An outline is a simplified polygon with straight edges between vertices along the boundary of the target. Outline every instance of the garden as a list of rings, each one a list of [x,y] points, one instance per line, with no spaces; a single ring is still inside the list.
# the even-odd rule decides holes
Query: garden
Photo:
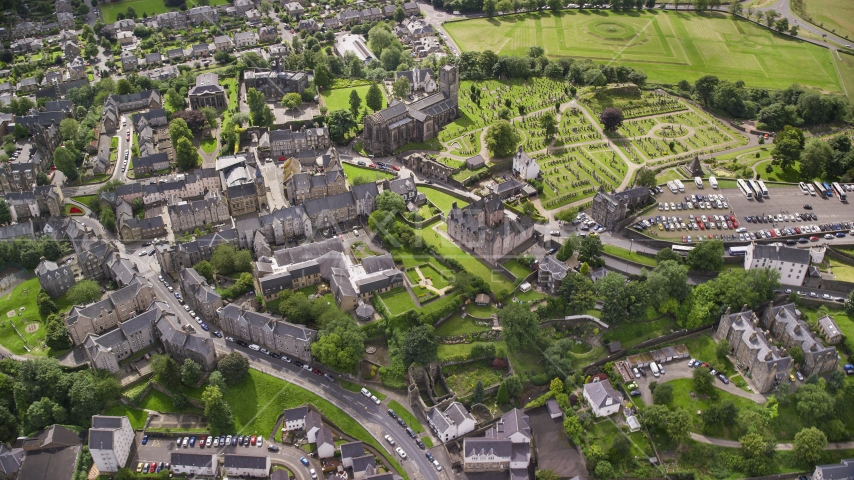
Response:
[[[416,306],[411,297],[409,292],[404,287],[399,287],[387,292],[379,294],[379,297],[389,310],[389,313],[393,316],[403,313],[416,308]]]
[[[443,214],[447,215],[450,211],[454,202],[456,202],[458,207],[462,208],[470,204],[469,203],[445,192],[429,186],[419,185],[418,191],[425,194],[429,202],[441,210]]]
[[[355,184],[380,181],[394,178],[394,174],[372,168],[363,167],[351,164],[352,163],[342,162],[342,166],[344,173],[351,185]]]
[[[479,381],[486,388],[501,382],[506,371],[506,362],[502,360],[498,359],[497,368],[494,364],[492,360],[485,360],[443,367],[442,373],[449,388],[459,397],[468,397],[472,392]]]
[[[19,355],[29,354],[34,355],[49,355],[54,356],[65,352],[42,347],[46,334],[45,321],[48,317],[40,314],[36,300],[41,289],[38,278],[34,277],[19,284],[10,292],[0,299],[0,344],[13,353]],[[59,312],[67,312],[73,305],[64,296],[54,299]]]

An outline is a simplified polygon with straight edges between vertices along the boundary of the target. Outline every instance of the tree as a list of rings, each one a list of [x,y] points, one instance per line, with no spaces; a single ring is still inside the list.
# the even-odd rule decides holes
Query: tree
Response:
[[[371,84],[371,85],[366,95],[365,101],[368,108],[369,108],[373,111],[378,111],[382,109],[383,101],[383,96],[378,84],[375,82]],[[398,10],[402,11],[402,9],[398,6]]]
[[[232,352],[219,360],[217,368],[222,374],[227,384],[234,384],[239,382],[247,375],[249,367],[249,363],[246,357],[237,352]]]
[[[654,391],[652,395],[655,404],[660,404],[665,405],[670,404],[673,400],[673,389],[672,385],[668,383],[664,383],[659,385]]]
[[[673,260],[663,260],[654,269],[646,274],[646,285],[651,304],[663,313],[672,313],[672,307],[668,307],[674,302],[676,307],[690,295],[690,288],[687,282],[687,270],[684,266]]]
[[[542,128],[547,139],[552,139],[558,130],[558,124],[556,118],[554,114],[549,112],[541,116],[539,120],[540,124],[540,128]]]
[[[695,81],[694,88],[695,93],[704,105],[710,106],[716,88],[719,83],[719,79],[715,76],[707,75]]]
[[[548,0],[548,5],[551,10],[555,12],[557,12],[562,8],[563,4],[560,0]]]
[[[741,446],[741,451],[744,461],[744,469],[752,476],[763,475],[767,473],[770,462],[775,452],[775,443],[766,441],[762,435],[753,431],[739,438]]]
[[[667,248],[659,251],[656,255],[656,259],[660,265],[663,261],[671,260],[677,263],[682,263],[682,257],[671,249]]]
[[[677,408],[671,412],[667,417],[666,433],[671,440],[677,443],[681,443],[687,439],[688,439],[693,420],[690,413],[685,408]]]
[[[238,251],[233,245],[225,243],[218,246],[211,257],[210,263],[214,271],[222,275],[229,275],[236,271],[235,265],[235,261]]]
[[[615,472],[614,468],[610,462],[606,460],[600,460],[596,465],[594,472],[594,477],[601,479],[611,479],[616,478]]]
[[[343,371],[353,371],[358,364],[364,350],[364,343],[366,336],[361,330],[353,318],[348,315],[340,315],[332,321],[327,321],[319,332],[317,340],[311,346],[312,353],[318,361],[333,368]]]
[[[812,465],[817,463],[823,457],[823,451],[827,444],[827,439],[824,433],[816,427],[804,428],[794,436],[794,451],[797,458],[803,462]]]
[[[385,49],[393,45],[397,45],[398,43],[396,36],[391,31],[387,25],[380,23],[371,28],[368,34],[368,45],[371,51],[379,58]]]
[[[150,364],[156,380],[165,387],[171,390],[176,389],[180,387],[182,374],[181,369],[172,357],[168,353],[152,356]]]
[[[622,125],[623,119],[623,114],[621,109],[614,107],[607,107],[600,115],[600,121],[603,125],[603,129],[607,131],[615,131]]]
[[[502,382],[499,387],[496,397],[496,402],[500,405],[504,405],[508,404],[510,399],[507,386],[505,382]]]
[[[691,270],[704,271],[713,271],[717,270],[723,265],[724,247],[723,242],[719,240],[709,240],[697,244],[693,250],[688,255],[686,259],[686,264]]]
[[[787,32],[789,29],[789,22],[787,18],[783,17],[775,23],[775,28],[780,32]]]
[[[54,155],[54,163],[58,170],[62,172],[70,182],[79,178],[78,168],[76,162],[76,155],[72,148],[68,147],[60,147],[55,150]]]
[[[584,275],[569,272],[564,278],[558,288],[558,293],[560,297],[564,302],[566,310],[565,314],[578,314],[594,307],[596,302],[597,297],[594,284],[591,279]]]
[[[402,22],[406,17],[405,11],[399,5],[395,11],[394,16],[395,21],[398,23]]]
[[[637,170],[635,180],[635,185],[640,186],[652,187],[657,185],[656,174],[654,171],[645,166]]]
[[[806,145],[800,155],[800,176],[802,180],[810,181],[816,178],[820,178],[825,170],[828,163],[832,161],[834,154],[828,142],[818,139],[812,139]]]
[[[273,6],[270,0],[261,0],[260,4],[259,2],[258,10],[265,15],[269,16],[270,12],[273,10]]]
[[[213,434],[218,434],[226,431],[230,431],[234,423],[233,414],[230,405],[226,402],[220,389],[216,386],[208,386],[204,391],[202,395],[202,401],[205,406],[205,415],[208,419],[210,429]]]
[[[402,196],[390,190],[385,190],[377,196],[375,201],[377,210],[388,212],[393,214],[405,211],[406,209],[405,202]]]
[[[494,16],[496,9],[496,4],[495,0],[484,0],[483,5],[483,12],[488,16],[486,17],[490,17]]]
[[[723,400],[725,401],[711,403],[702,414],[703,423],[708,427],[719,425],[729,425],[736,421],[739,411],[732,400]]]
[[[187,123],[183,118],[177,118],[170,121],[169,126],[169,132],[170,138],[174,146],[182,138],[192,141],[194,136]]]
[[[396,70],[403,58],[401,48],[395,44],[383,50],[382,54],[380,56],[380,61],[384,69],[391,71]]]
[[[774,140],[774,148],[771,153],[775,161],[784,169],[786,169],[799,159],[805,144],[805,138],[803,132],[798,128],[787,125],[777,135]]]
[[[206,119],[209,127],[212,128],[217,128],[219,115],[216,109],[212,107],[205,107],[200,110],[203,115]]]
[[[199,164],[199,154],[189,139],[181,137],[175,145],[175,156],[178,167],[183,171],[188,171],[196,168]]]
[[[173,87],[167,90],[165,97],[165,107],[170,113],[180,111],[178,110],[183,110],[186,106],[185,100],[183,96],[177,92]]]
[[[202,260],[194,265],[193,267],[197,273],[198,273],[203,277],[210,283],[212,284],[214,279],[214,271],[213,267],[210,262],[206,260]]]
[[[72,343],[65,325],[58,315],[49,315],[47,323],[45,343],[49,348],[57,350],[64,350],[72,347]]]
[[[699,367],[694,369],[692,376],[695,390],[699,393],[708,395],[712,395],[714,392],[714,377],[708,368],[704,367]]]
[[[715,354],[718,359],[722,361],[726,360],[727,356],[729,353],[730,347],[729,343],[726,339],[722,339],[717,345],[715,349]]]
[[[327,121],[331,139],[341,143],[344,140],[345,136],[356,124],[354,117],[350,112],[343,110],[334,110],[328,113]]]
[[[565,261],[572,257],[575,251],[577,251],[580,245],[579,237],[573,235],[568,237],[564,242],[559,250],[555,254],[556,258],[561,261]]]
[[[36,302],[39,312],[43,316],[47,316],[58,311],[58,307],[47,293],[43,291],[40,291],[37,296],[37,300]]]
[[[538,470],[535,475],[537,480],[559,480],[559,476],[552,470]]]
[[[356,89],[352,89],[350,93],[349,100],[350,110],[354,117],[357,117],[358,112],[361,107],[362,100],[358,93]]]
[[[297,93],[289,93],[284,95],[281,103],[283,107],[287,110],[292,110],[297,109],[301,106],[302,102],[302,97]]]
[[[564,423],[564,428],[566,432],[569,439],[573,441],[577,445],[581,443],[584,429],[579,419],[576,415],[571,415],[567,414]]]
[[[499,322],[502,327],[502,333],[507,345],[510,350],[517,351],[528,345],[532,344],[537,340],[539,329],[537,316],[526,307],[518,303],[512,303],[499,311],[498,316]]]
[[[799,387],[795,394],[797,401],[797,410],[802,417],[817,423],[828,419],[833,415],[834,398],[827,392],[823,381],[819,383],[807,383]]]
[[[408,78],[402,76],[395,80],[392,86],[392,92],[394,97],[402,99],[409,95],[411,91],[411,85]]]
[[[78,122],[74,119],[70,118],[65,118],[60,123],[60,133],[63,140],[71,140],[76,138],[78,134],[79,128]]]
[[[426,366],[431,362],[437,360],[438,341],[434,333],[433,327],[429,325],[423,325],[410,329],[406,334],[401,349],[405,367],[413,363]]]
[[[226,384],[223,376],[220,371],[213,371],[208,377],[207,381],[209,385],[213,386],[217,386],[222,392],[226,392]]]
[[[582,239],[579,249],[579,253],[578,257],[580,261],[593,264],[597,264],[601,260],[601,256],[604,250],[601,240],[599,236],[587,236]]]
[[[200,110],[182,110],[174,112],[171,116],[172,122],[176,119],[180,119],[184,121],[194,137],[195,136],[202,134],[209,123],[205,114]],[[192,136],[188,138],[192,141]]]
[[[85,305],[94,301],[101,297],[101,287],[93,280],[87,279],[77,282],[76,284],[69,288],[66,294],[66,298],[74,305]]]
[[[114,212],[109,208],[105,208],[101,211],[99,220],[103,227],[109,231],[114,232],[116,231],[116,217]]]
[[[183,384],[189,387],[196,385],[201,378],[202,372],[200,365],[191,359],[186,359],[181,368],[181,378]]]
[[[471,395],[471,403],[472,405],[484,402],[485,396],[485,390],[482,381],[478,380]]]
[[[254,88],[249,88],[246,93],[246,102],[249,108],[250,120],[254,126],[268,127],[273,125],[274,117],[270,108],[266,103],[266,99],[263,93]]]
[[[5,199],[0,198],[0,224],[8,224],[11,220],[11,213],[8,205]]]
[[[507,157],[513,154],[519,141],[519,135],[511,124],[505,120],[498,120],[488,127],[486,134],[486,145],[494,157]]]
[[[126,79],[120,79],[116,84],[116,94],[121,95],[126,95],[132,93],[134,93],[134,89],[132,84]]]

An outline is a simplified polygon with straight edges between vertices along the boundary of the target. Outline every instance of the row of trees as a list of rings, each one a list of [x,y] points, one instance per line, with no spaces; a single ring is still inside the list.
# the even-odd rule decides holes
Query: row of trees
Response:
[[[772,151],[773,163],[784,169],[791,168],[796,161],[800,161],[800,179],[805,180],[812,180],[816,178],[834,180],[854,177],[854,155],[850,138],[846,135],[841,135],[825,140],[816,138],[806,142],[804,134],[799,128],[786,125],[774,139],[774,147]]]

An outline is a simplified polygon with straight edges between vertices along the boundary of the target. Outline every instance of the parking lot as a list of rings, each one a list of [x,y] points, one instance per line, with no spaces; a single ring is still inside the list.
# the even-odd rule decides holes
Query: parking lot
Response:
[[[770,236],[770,231],[805,226],[820,226],[826,224],[854,222],[854,206],[839,201],[836,197],[824,198],[817,196],[804,195],[798,186],[775,186],[769,189],[769,199],[747,199],[738,188],[711,189],[707,183],[704,189],[700,189],[692,182],[684,182],[685,191],[674,194],[664,187],[662,193],[655,196],[656,203],[667,204],[667,209],[655,209],[644,215],[640,220],[661,217],[662,229],[655,225],[646,232],[655,237],[679,241],[688,236],[692,236],[692,243],[696,243],[698,236],[720,238],[728,242],[745,242],[757,239],[755,235],[747,235],[759,231],[769,231],[769,235],[763,235],[763,240],[777,238],[776,233]],[[703,207],[710,206],[713,208],[699,208],[698,204],[688,209],[681,209],[683,201],[688,207],[685,196],[699,195],[719,197],[721,209],[715,200],[704,202]],[[765,223],[753,223],[746,220],[747,216],[767,216],[776,218]],[[819,232],[814,231],[797,234],[791,238],[816,236],[823,240],[826,233],[819,228]],[[846,238],[836,238],[835,233],[842,232],[847,237],[848,228],[840,226],[840,230],[833,230],[834,239],[827,241],[833,243],[847,243]],[[717,215],[719,222],[706,221],[701,230],[696,220],[704,215],[710,220]],[[814,213],[817,219],[797,219],[795,214]],[[678,207],[675,211],[669,208],[671,203]],[[674,229],[667,231],[668,223],[673,225]],[[810,210],[804,209],[804,205],[813,206]]]

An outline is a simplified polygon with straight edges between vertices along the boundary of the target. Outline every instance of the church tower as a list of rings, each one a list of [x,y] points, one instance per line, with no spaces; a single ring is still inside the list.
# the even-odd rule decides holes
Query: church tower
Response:
[[[456,104],[458,104],[459,81],[458,68],[456,65],[446,65],[442,67],[440,74],[439,91],[445,94]]]

